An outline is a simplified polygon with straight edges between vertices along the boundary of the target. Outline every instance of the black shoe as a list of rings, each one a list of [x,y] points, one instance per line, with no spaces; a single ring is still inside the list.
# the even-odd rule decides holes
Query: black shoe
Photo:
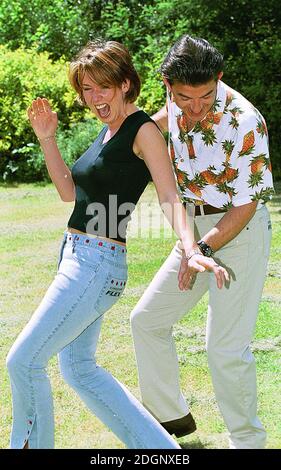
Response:
[[[178,437],[181,437],[192,433],[197,429],[196,424],[193,417],[191,413],[188,413],[187,415],[181,418],[166,422],[162,423],[160,423],[166,430],[170,435],[175,434],[177,438]]]

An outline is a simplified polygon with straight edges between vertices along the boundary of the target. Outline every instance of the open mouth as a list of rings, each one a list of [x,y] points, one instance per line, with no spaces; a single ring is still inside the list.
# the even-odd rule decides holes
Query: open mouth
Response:
[[[110,113],[110,106],[107,104],[100,104],[95,106],[98,113],[101,119],[104,119],[108,117]]]

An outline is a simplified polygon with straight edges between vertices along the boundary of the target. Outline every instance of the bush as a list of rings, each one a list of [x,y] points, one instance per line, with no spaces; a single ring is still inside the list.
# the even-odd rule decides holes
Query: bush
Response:
[[[97,119],[85,119],[87,120],[74,124],[72,124],[70,128],[64,131],[60,128],[57,133],[57,142],[62,156],[67,166],[71,168],[75,162],[91,144],[101,129],[102,125]],[[24,179],[25,182],[29,181],[48,180],[49,178],[44,157],[39,144],[28,144],[23,148],[26,155],[27,155],[25,167],[26,173]]]
[[[47,53],[38,54],[33,50],[26,51],[22,49],[11,51],[0,45],[0,107],[1,111],[0,120],[0,178],[8,180],[12,175],[14,179],[29,180],[32,178],[31,167],[25,166],[26,161],[38,148],[36,138],[27,118],[26,110],[36,96],[47,97],[50,101],[53,107],[58,113],[60,124],[62,130],[69,128],[72,123],[84,117],[86,112],[75,103],[75,95],[69,84],[67,76],[67,65],[61,61],[54,63],[50,61]],[[40,171],[36,176],[41,177]]]

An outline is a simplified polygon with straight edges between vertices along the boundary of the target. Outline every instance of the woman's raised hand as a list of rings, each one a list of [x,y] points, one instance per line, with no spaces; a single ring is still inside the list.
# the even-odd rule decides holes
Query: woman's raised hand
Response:
[[[58,123],[57,113],[53,112],[47,99],[43,98],[36,98],[32,103],[27,112],[31,125],[36,135],[39,140],[43,140],[55,136],[56,131]]]

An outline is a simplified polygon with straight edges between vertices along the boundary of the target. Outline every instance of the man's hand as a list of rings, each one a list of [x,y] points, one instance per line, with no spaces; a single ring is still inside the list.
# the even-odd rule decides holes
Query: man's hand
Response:
[[[221,289],[225,283],[230,280],[229,275],[225,268],[217,264],[213,258],[207,257],[200,254],[194,254],[187,262],[185,255],[182,256],[182,258],[178,276],[179,286],[179,290],[187,290],[192,288],[196,277],[197,273],[204,272],[205,270],[209,271],[213,271],[216,277],[217,283],[218,288]]]

